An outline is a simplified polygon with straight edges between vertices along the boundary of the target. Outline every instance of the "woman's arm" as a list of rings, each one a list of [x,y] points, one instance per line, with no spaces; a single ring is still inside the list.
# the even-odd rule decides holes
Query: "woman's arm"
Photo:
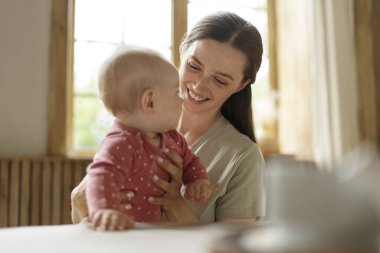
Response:
[[[257,217],[253,216],[254,217],[225,217],[218,219],[217,218],[217,222],[254,222],[258,220]]]
[[[71,216],[73,224],[77,224],[81,222],[82,220],[88,216],[88,210],[86,198],[86,186],[87,176],[85,176],[77,187],[75,187],[71,193],[71,205],[72,209],[71,212]]]
[[[186,201],[181,197],[179,197],[175,199],[171,197],[168,197],[171,195],[166,194],[164,197],[154,198],[150,201],[153,204],[157,204],[162,206],[164,211],[165,216],[167,217],[168,221],[173,222],[188,224],[189,223],[197,223],[200,221],[199,220],[196,215],[192,212],[191,208],[187,205]]]

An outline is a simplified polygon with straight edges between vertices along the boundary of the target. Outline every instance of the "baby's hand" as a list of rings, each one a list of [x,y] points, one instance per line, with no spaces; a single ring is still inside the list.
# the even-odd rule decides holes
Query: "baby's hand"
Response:
[[[126,214],[112,209],[103,209],[96,211],[93,215],[90,225],[93,229],[99,228],[106,231],[122,230],[126,230],[132,228],[134,224],[132,219]]]
[[[205,179],[201,179],[187,185],[185,194],[185,198],[188,200],[198,203],[202,203],[206,202],[213,192],[215,190],[219,188],[221,184],[217,183],[212,185],[210,185],[210,181]]]

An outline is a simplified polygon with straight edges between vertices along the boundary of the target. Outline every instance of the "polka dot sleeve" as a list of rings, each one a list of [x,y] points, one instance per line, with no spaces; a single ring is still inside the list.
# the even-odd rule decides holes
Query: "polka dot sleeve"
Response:
[[[111,138],[106,138],[102,143],[99,150],[95,156],[93,161],[87,169],[88,179],[88,183],[86,191],[90,218],[94,212],[100,209],[114,209],[118,211],[120,203],[118,195],[122,183],[130,173],[130,169],[132,165],[132,157],[128,151],[128,147],[132,147],[125,137],[113,137]]]
[[[171,131],[172,138],[175,139],[176,143],[179,147],[179,156],[180,154],[183,160],[183,183],[186,185],[200,179],[209,179],[208,175],[202,163],[198,157],[192,152],[183,136],[178,132],[173,131],[172,133]]]

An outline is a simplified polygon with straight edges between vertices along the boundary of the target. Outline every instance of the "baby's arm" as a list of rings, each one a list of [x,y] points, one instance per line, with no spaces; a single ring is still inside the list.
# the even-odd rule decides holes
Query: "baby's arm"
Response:
[[[100,209],[95,212],[91,218],[91,225],[94,229],[99,228],[103,230],[113,231],[116,230],[126,230],[132,228],[134,223],[132,219],[126,214],[116,210],[110,209]]]
[[[120,153],[127,149],[122,145],[128,145],[119,138],[106,138],[103,142],[93,161],[87,168],[87,177],[86,194],[90,220],[92,228],[100,228],[104,230],[114,230],[127,229],[132,227],[131,222],[132,221],[128,215],[120,212],[120,199],[117,197],[122,184],[128,174],[131,167],[127,154]]]
[[[211,185],[207,172],[199,158],[194,154],[188,146],[186,141],[180,133],[175,131],[171,132],[176,139],[176,143],[181,147],[181,151],[177,153],[181,155],[183,162],[183,183],[187,186],[184,197],[189,200],[198,203],[203,203],[208,200],[214,190],[218,189],[220,185],[219,183]]]
[[[219,188],[220,184],[216,184],[210,185],[210,181],[207,179],[199,179],[187,185],[185,193],[185,198],[188,200],[198,203],[203,203],[207,201],[213,192],[215,190]]]

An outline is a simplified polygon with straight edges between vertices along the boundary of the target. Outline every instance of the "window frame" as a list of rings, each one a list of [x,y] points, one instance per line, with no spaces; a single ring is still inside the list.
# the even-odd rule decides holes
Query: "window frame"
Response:
[[[69,8],[70,0],[57,0],[52,1],[51,14],[50,40],[49,77],[49,94],[48,135],[48,155],[63,156],[67,155],[66,148],[67,148],[66,131],[67,120],[66,113],[67,102],[66,99],[68,91],[67,90],[67,72],[68,54],[67,50],[68,32]]]
[[[74,14],[75,0],[53,0],[52,6],[50,52],[49,101],[49,116],[48,155],[65,156],[72,158],[88,158],[93,156],[93,151],[76,151],[72,150],[73,89],[71,85],[73,78],[72,68],[73,60],[73,49],[74,41],[73,37],[74,23]],[[179,48],[183,35],[187,29],[187,0],[172,0],[172,17],[173,21],[172,26],[172,51],[172,61],[178,67],[180,62]],[[269,74],[270,86],[272,89],[276,89],[276,67],[275,22],[275,0],[267,0],[269,53],[269,66],[270,70]]]

